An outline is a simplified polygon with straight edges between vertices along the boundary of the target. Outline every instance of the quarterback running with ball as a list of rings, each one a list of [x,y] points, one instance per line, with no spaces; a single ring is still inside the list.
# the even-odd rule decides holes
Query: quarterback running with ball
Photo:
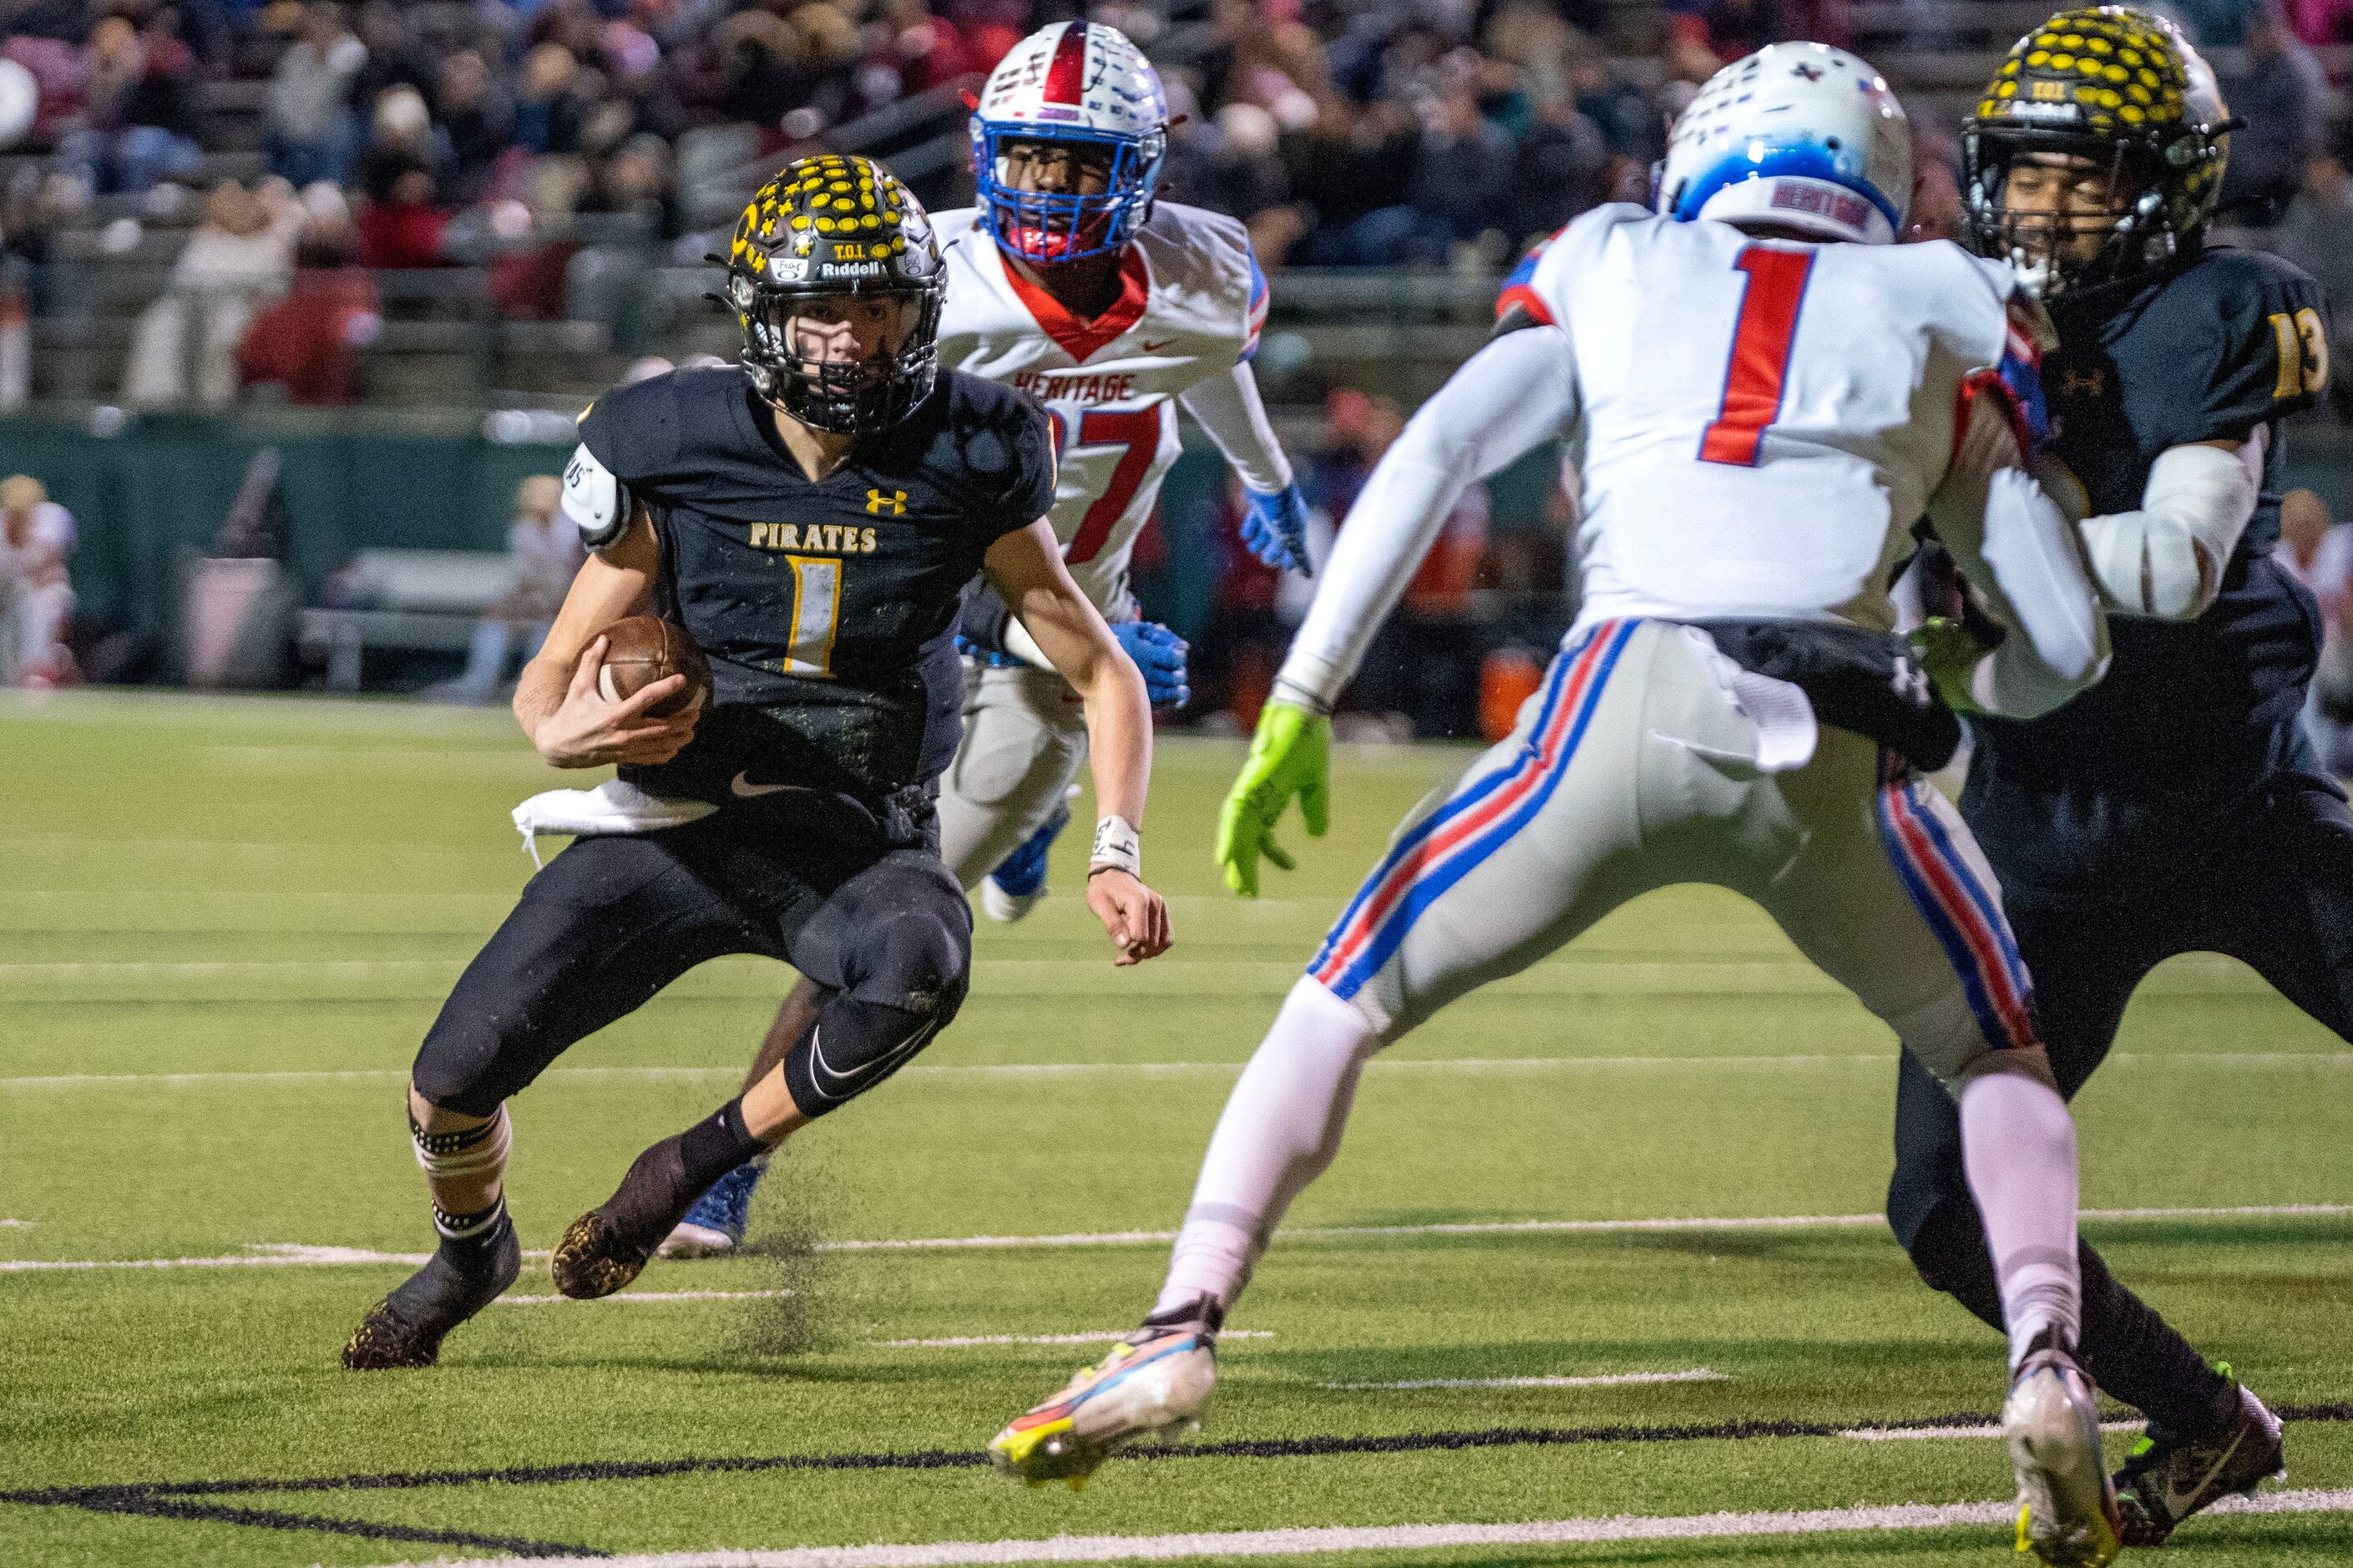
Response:
[[[558,1290],[586,1300],[622,1289],[713,1180],[892,1076],[955,1016],[969,982],[970,906],[937,856],[936,782],[955,752],[962,681],[952,637],[965,584],[984,573],[1082,698],[1103,819],[1087,897],[1127,964],[1169,945],[1166,905],[1139,880],[1138,835],[1148,784],[1152,729],[1144,682],[1068,572],[1048,521],[1056,464],[1044,415],[1001,386],[937,368],[942,266],[926,214],[894,177],[865,159],[828,155],[790,163],[744,208],[724,262],[726,298],[744,336],[740,364],[663,374],[610,392],[584,416],[563,502],[592,552],[515,693],[515,715],[545,760],[561,768],[621,763],[621,778],[580,796],[558,829],[581,835],[542,870],[461,978],[417,1054],[406,1104],[440,1245],[423,1268],[369,1310],[343,1352],[353,1370],[434,1365],[444,1338],[512,1284],[522,1256],[504,1197],[510,1100],[577,1040],[636,1009],[687,970],[723,953],[759,952],[825,981],[827,1003],[769,1070],[716,1113],[639,1155],[609,1201],[573,1222],[551,1258]],[[705,653],[714,676],[708,710],[658,719],[652,710],[685,687],[673,674],[617,702],[601,689],[602,630],[649,600]]]
[[[1128,582],[1131,554],[1179,450],[1179,405],[1206,430],[1240,479],[1247,500],[1243,541],[1267,564],[1304,571],[1306,507],[1263,410],[1251,367],[1269,294],[1241,224],[1225,216],[1156,199],[1168,132],[1164,93],[1153,67],[1121,32],[1075,20],[1046,26],[1014,48],[989,77],[971,122],[979,204],[936,216],[947,276],[940,342],[941,363],[1036,397],[1052,416],[1060,460],[1051,521],[1071,574],[1141,668],[1157,707],[1187,700],[1186,646],[1165,627],[1141,619]],[[995,920],[1018,920],[1042,893],[1048,850],[1068,818],[1067,797],[1088,748],[1077,696],[985,584],[968,599],[962,627],[967,652],[963,742],[942,784],[942,857]],[[716,1184],[663,1248],[673,1258],[723,1254],[740,1245],[761,1166],[754,1163]],[[805,980],[782,1006],[751,1071],[756,1080],[805,1029],[821,997]]]
[[[1324,803],[1330,708],[1462,488],[1564,431],[1582,473],[1581,615],[1514,733],[1417,811],[1333,929],[1237,1084],[1214,1136],[1160,1296],[1140,1332],[992,1440],[998,1464],[1026,1479],[1080,1479],[1123,1442],[1197,1421],[1214,1382],[1214,1340],[1290,1201],[1332,1161],[1364,1061],[1460,995],[1545,958],[1627,899],[1683,880],[1725,885],[1760,903],[1809,958],[1855,993],[1958,1102],[1967,1180],[1985,1219],[2012,1342],[2004,1426],[2021,1496],[2021,1537],[2051,1563],[2106,1563],[2118,1544],[2092,1386],[2076,1362],[2076,1137],[2033,1023],[2031,993],[1984,861],[1955,811],[1919,775],[1951,754],[1959,728],[1894,625],[1884,584],[1925,514],[2011,635],[1946,679],[1986,710],[2031,717],[2055,708],[2100,677],[2107,658],[2105,622],[2069,523],[2028,474],[2042,317],[2006,268],[1944,243],[1895,247],[1912,183],[1909,133],[1895,98],[1864,61],[1821,45],[1771,46],[1714,77],[1675,124],[1653,212],[1617,204],[1581,216],[1542,251],[1496,338],[1455,374],[1382,459],[1344,528],[1221,825],[1219,855],[1237,890],[1250,890],[1274,821],[1294,794]]]

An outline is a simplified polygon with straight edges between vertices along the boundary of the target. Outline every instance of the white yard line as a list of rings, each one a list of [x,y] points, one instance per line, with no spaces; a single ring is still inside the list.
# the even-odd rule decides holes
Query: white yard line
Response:
[[[1659,1372],[1588,1375],[1546,1375],[1467,1379],[1432,1379],[1388,1382],[1317,1384],[1318,1388],[1335,1391],[1407,1391],[1438,1389],[1581,1387],[1725,1381],[1728,1376],[1701,1366],[1679,1372]]]
[[[1602,1220],[1539,1220],[1372,1226],[1300,1227],[1281,1233],[1290,1239],[1345,1239],[1383,1237],[1722,1232],[1871,1228],[1885,1225],[1878,1213],[1841,1215],[1681,1217]],[[0,1273],[60,1270],[423,1263],[427,1255],[326,1246],[258,1244],[248,1253],[218,1257],[96,1260],[37,1259],[0,1260]],[[818,1252],[1060,1248],[1166,1244],[1176,1238],[1173,1229],[1047,1235],[835,1240],[814,1244]],[[2353,1205],[2258,1205],[2084,1209],[2085,1219],[2136,1223],[2206,1219],[2342,1217],[2353,1214]],[[525,1258],[545,1258],[544,1251],[526,1251]]]
[[[753,1290],[625,1291],[597,1300],[617,1303],[669,1302],[774,1299],[793,1296],[797,1292],[788,1289]],[[494,1304],[504,1305],[588,1304],[578,1300],[559,1295],[501,1296]]]
[[[1872,1442],[1998,1438],[2004,1436],[2001,1426],[1992,1424],[1961,1426],[1926,1426],[1886,1428],[1858,1428],[1842,1431],[1837,1435],[1844,1438]],[[2118,1420],[2101,1423],[2100,1429],[2105,1433],[2137,1433],[2145,1430],[2147,1424],[2145,1420]]]
[[[1283,1529],[1153,1535],[1062,1535],[1044,1540],[953,1541],[916,1543],[629,1554],[593,1559],[476,1559],[445,1568],[501,1568],[529,1563],[546,1568],[955,1568],[959,1565],[1155,1561],[1200,1557],[1283,1557],[1581,1543],[1792,1536],[1820,1533],[2008,1526],[2016,1504],[1990,1501],[1961,1504],[1896,1504],[1833,1509],[1668,1517],[1624,1515],[1492,1524],[1461,1523]],[[2233,1498],[2215,1506],[2211,1513],[2274,1515],[2353,1510],[2353,1488],[2270,1492],[2253,1501]]]
[[[974,1335],[874,1341],[867,1342],[878,1348],[963,1348],[1000,1345],[1065,1345],[1107,1343],[1118,1341],[1135,1331],[1133,1328],[1088,1332],[1032,1335]],[[1272,1331],[1226,1331],[1218,1335],[1220,1342],[1238,1339],[1266,1339],[1273,1337]]]
[[[1366,1066],[1374,1072],[1462,1073],[1472,1075],[1665,1068],[1781,1068],[1893,1065],[1892,1052],[1827,1055],[1762,1056],[1559,1057],[1375,1059]],[[270,1069],[149,1073],[102,1073],[0,1076],[0,1089],[202,1086],[276,1081],[397,1081],[408,1076],[406,1068],[369,1069]],[[1209,1061],[915,1064],[899,1073],[900,1078],[1051,1079],[1063,1077],[1237,1075],[1243,1063]],[[2316,1066],[2336,1068],[2353,1066],[2353,1051],[2245,1053],[2115,1053],[2110,1064],[2233,1067]],[[556,1067],[541,1075],[543,1079],[697,1079],[740,1077],[740,1066]]]
[[[86,1074],[0,1077],[0,1089],[117,1088],[144,1086],[186,1087],[217,1083],[255,1083],[271,1081],[401,1081],[409,1076],[407,1068],[372,1069],[297,1069],[135,1074]],[[646,1066],[596,1068],[554,1068],[540,1078],[697,1079],[714,1077],[741,1078],[742,1067]]]

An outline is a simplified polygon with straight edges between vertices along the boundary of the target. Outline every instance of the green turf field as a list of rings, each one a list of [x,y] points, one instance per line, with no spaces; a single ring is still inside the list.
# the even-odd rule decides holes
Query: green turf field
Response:
[[[1161,748],[1145,867],[1172,900],[1178,946],[1143,971],[1118,972],[1074,890],[1084,836],[1065,837],[1054,897],[1019,928],[982,928],[971,1002],[916,1067],[790,1146],[754,1214],[765,1257],[653,1266],[629,1293],[601,1304],[554,1301],[543,1260],[424,1373],[345,1374],[335,1358],[356,1318],[431,1240],[400,1110],[405,1067],[448,987],[530,874],[506,812],[553,784],[503,716],[372,704],[88,695],[0,709],[0,1560],[11,1564],[366,1563],[569,1550],[613,1554],[1331,1528],[1361,1532],[1235,1542],[1297,1562],[1992,1563],[2012,1560],[2000,1523],[1789,1535],[1771,1519],[1696,1529],[1384,1534],[1376,1529],[1820,1510],[1852,1527],[1862,1507],[1997,1502],[2010,1485],[2000,1445],[1978,1436],[1848,1436],[1994,1411],[2003,1384],[1998,1340],[1915,1278],[1875,1215],[1888,1163],[1893,1042],[1744,905],[1684,889],[1626,910],[1557,960],[1456,1008],[1370,1069],[1341,1161],[1303,1200],[1231,1326],[1206,1453],[1113,1462],[1083,1494],[1009,1487],[974,1463],[987,1436],[1101,1347],[1027,1341],[1119,1331],[1150,1302],[1164,1260],[1172,1228],[1224,1093],[1318,936],[1408,804],[1464,759],[1446,749],[1342,752],[1333,834],[1254,906],[1224,896],[1207,860],[1209,827],[1239,746],[1172,741]],[[2135,1004],[2116,1058],[2081,1099],[2087,1205],[2124,1213],[2086,1222],[2119,1272],[2296,1420],[2288,1486],[2352,1509],[2353,1054],[2232,963],[2200,959],[2168,966]],[[720,1104],[789,974],[748,959],[712,964],[572,1054],[517,1103],[512,1205],[530,1248],[607,1194],[636,1150]],[[2167,1552],[2185,1566],[2353,1562],[2353,1512],[2316,1509],[2194,1521]],[[773,1563],[979,1562],[947,1551]],[[1744,1218],[1803,1223],[1666,1226],[1520,1224]],[[1132,1552],[1216,1554],[1217,1544],[1142,1540]]]

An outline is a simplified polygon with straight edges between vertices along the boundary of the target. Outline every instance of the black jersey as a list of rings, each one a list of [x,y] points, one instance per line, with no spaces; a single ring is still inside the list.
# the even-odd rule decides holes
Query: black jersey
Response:
[[[2148,801],[2214,801],[2240,792],[2289,755],[2317,649],[2318,615],[2310,595],[2271,560],[2278,531],[2281,417],[2309,405],[2326,368],[2321,289],[2303,271],[2271,255],[2217,247],[2137,284],[2098,289],[2081,303],[2053,302],[2061,346],[2045,359],[2041,374],[2055,428],[2051,449],[2084,486],[2090,516],[2138,510],[2154,459],[2171,447],[2269,433],[2261,500],[2222,574],[2218,600],[2192,623],[2111,616],[2112,664],[2103,682],[2050,715],[2031,721],[1977,719],[1977,764],[2009,786],[2095,792]]]
[[[581,440],[649,510],[660,542],[659,611],[681,622],[711,660],[716,690],[693,740],[671,763],[624,772],[653,793],[726,802],[786,784],[871,799],[929,783],[944,769],[958,745],[962,681],[951,639],[962,591],[996,540],[1044,516],[1053,502],[1056,467],[1046,416],[1036,405],[987,381],[949,373],[901,425],[860,439],[841,468],[812,482],[782,447],[769,413],[737,367],[670,372],[605,395],[581,420]]]

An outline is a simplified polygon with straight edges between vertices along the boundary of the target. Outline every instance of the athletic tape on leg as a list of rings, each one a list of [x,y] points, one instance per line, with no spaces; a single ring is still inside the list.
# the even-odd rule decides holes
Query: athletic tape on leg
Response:
[[[511,1123],[505,1105],[501,1105],[488,1121],[474,1128],[447,1132],[427,1132],[411,1117],[410,1127],[417,1160],[430,1181],[455,1180],[495,1174],[503,1170],[512,1144]]]

